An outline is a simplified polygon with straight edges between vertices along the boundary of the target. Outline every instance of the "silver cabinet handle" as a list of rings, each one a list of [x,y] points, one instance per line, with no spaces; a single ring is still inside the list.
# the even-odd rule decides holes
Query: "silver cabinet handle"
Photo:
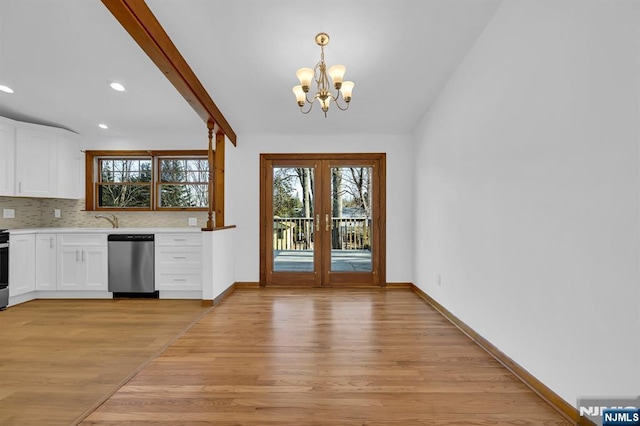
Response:
[[[52,249],[54,246],[53,241],[53,237],[50,237],[50,248]]]
[[[186,279],[181,279],[175,278],[174,281],[177,282],[186,282]]]
[[[79,253],[77,249],[76,252],[76,261],[79,261]]]
[[[186,239],[180,239],[174,238],[174,241],[186,241]]]
[[[22,193],[22,186],[20,181],[18,184],[18,193]]]
[[[316,216],[316,221],[315,228],[318,233],[320,230],[320,216],[318,213]]]
[[[186,259],[186,256],[175,256],[172,258],[177,259]]]
[[[330,221],[329,214],[326,214],[325,217],[326,231],[329,231],[330,229]]]

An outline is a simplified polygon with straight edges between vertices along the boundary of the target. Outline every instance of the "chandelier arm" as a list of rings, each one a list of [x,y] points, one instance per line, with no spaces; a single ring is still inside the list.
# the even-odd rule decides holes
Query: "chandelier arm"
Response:
[[[335,96],[331,95],[333,100],[335,104],[340,110],[345,111],[349,108],[349,103],[345,101],[346,106],[344,107],[341,106],[339,100],[341,97],[341,93],[339,90],[337,96],[333,97]],[[343,98],[342,98],[343,100],[345,99]]]
[[[336,101],[335,103],[338,108],[339,109],[343,111],[346,111],[349,107],[350,104],[348,103],[346,103],[346,107],[344,107],[344,108],[340,106],[340,104]]]
[[[309,109],[306,111],[304,111],[304,107],[300,107],[300,109],[303,114],[307,114],[312,110],[313,106],[313,102],[310,102],[309,105]]]
[[[316,96],[315,96],[311,99],[309,99],[309,93],[305,94],[305,97],[306,103],[313,104],[314,99],[315,101]]]

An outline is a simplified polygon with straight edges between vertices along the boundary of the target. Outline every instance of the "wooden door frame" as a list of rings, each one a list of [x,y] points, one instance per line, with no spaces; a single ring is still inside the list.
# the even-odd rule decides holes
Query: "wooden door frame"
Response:
[[[372,258],[372,263],[374,275],[374,286],[386,287],[386,153],[338,153],[324,154],[320,153],[302,154],[279,154],[261,153],[260,158],[260,236],[259,240],[260,248],[260,286],[264,287],[267,282],[267,240],[271,241],[271,236],[267,235],[268,219],[265,214],[270,205],[267,199],[267,187],[269,169],[267,163],[273,161],[341,161],[374,161],[379,164],[378,175],[378,198],[376,219],[378,228],[378,232],[374,234],[374,250],[378,250],[376,259]],[[318,277],[315,281],[317,286],[321,277]],[[363,284],[352,283],[356,286]],[[350,283],[339,283],[342,285]],[[371,286],[371,284],[364,285]]]

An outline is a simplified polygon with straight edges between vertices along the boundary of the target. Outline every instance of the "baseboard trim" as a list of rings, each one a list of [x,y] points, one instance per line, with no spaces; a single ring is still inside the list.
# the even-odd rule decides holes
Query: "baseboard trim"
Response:
[[[222,301],[228,297],[234,292],[236,288],[236,284],[234,283],[233,283],[213,300],[213,306],[215,306],[219,305]]]
[[[595,426],[595,424],[588,419],[580,416],[578,410],[554,392],[508,356],[445,308],[414,284],[412,283],[410,288],[421,298],[439,312],[449,321],[459,329],[501,364],[548,404],[562,415],[568,420],[580,426]]]
[[[389,289],[411,289],[415,286],[412,283],[408,282],[387,282],[384,288]]]
[[[257,289],[260,288],[260,283],[258,282],[235,282],[234,284],[235,288],[239,289],[242,288],[253,288]]]

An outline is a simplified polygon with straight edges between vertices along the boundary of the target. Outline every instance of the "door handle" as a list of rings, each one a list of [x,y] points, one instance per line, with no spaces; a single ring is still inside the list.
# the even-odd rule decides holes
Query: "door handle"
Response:
[[[316,219],[315,228],[318,233],[320,230],[320,216],[318,213],[316,216]]]
[[[330,220],[329,214],[326,214],[325,217],[325,222],[326,226],[325,227],[326,231],[329,231],[331,229]]]
[[[53,242],[53,237],[50,237],[50,248],[53,248],[54,247]]]

